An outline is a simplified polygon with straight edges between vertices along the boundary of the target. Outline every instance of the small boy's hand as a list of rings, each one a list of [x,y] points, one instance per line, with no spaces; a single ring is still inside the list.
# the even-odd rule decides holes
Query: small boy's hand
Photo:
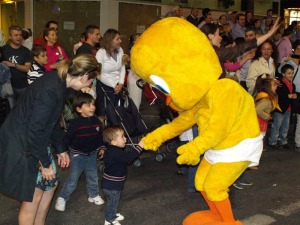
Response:
[[[144,148],[145,143],[144,142],[143,140],[139,140],[141,141],[137,144],[142,148]]]
[[[104,151],[105,153],[104,149],[100,149],[98,155],[100,160],[101,159],[104,157]]]

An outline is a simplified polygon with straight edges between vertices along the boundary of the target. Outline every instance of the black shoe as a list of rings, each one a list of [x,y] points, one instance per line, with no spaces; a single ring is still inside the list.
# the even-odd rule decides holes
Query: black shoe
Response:
[[[300,153],[300,147],[295,146],[294,151],[295,149],[295,151]]]
[[[268,147],[270,149],[274,150],[278,150],[279,148],[277,144],[273,145],[269,144]]]
[[[291,147],[287,144],[285,144],[277,146],[281,149],[284,148],[285,149],[289,149]]]

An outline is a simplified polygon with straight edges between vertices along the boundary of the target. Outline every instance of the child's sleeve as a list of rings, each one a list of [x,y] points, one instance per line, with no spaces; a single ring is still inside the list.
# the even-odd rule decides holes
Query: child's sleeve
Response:
[[[123,151],[122,156],[120,158],[120,162],[128,164],[134,161],[139,155],[142,151],[143,149],[139,146],[137,145],[133,147],[128,151]]]
[[[241,68],[240,62],[237,62],[233,63],[229,61],[225,61],[224,64],[224,66],[227,71],[234,72]]]
[[[272,107],[272,104],[270,100],[268,99],[262,99],[256,103],[256,112],[258,116],[262,119],[266,120],[270,120],[271,118],[271,117],[270,113],[267,113],[266,110],[271,107]]]

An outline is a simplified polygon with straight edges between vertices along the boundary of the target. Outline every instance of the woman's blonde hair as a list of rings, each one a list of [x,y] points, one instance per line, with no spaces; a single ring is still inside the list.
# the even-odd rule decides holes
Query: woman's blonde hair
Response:
[[[101,65],[92,54],[80,54],[75,57],[76,58],[61,61],[60,65],[58,69],[58,74],[61,78],[65,80],[68,74],[71,76],[76,77],[86,75],[88,75],[88,79],[95,79],[101,72]]]

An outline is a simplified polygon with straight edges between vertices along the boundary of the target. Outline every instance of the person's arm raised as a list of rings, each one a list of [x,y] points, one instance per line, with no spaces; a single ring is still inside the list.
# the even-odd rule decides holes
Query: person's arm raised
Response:
[[[266,40],[272,36],[276,32],[280,25],[280,19],[282,18],[278,17],[275,22],[271,29],[265,34],[258,37],[257,38],[257,46],[258,46],[264,42]]]

